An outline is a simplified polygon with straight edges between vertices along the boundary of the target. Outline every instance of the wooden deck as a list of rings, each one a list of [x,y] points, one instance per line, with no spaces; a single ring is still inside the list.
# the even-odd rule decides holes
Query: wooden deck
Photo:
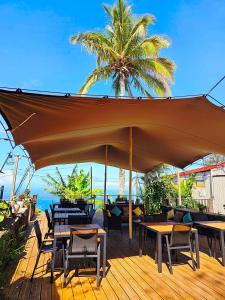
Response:
[[[138,256],[138,242],[134,240],[131,250],[128,245],[128,236],[126,230],[121,237],[120,232],[116,232],[109,235],[107,245],[107,255],[109,266],[106,278],[102,279],[100,288],[96,288],[95,278],[79,277],[73,277],[65,289],[62,286],[63,277],[61,269],[56,271],[55,275],[56,281],[50,285],[49,259],[49,255],[42,255],[32,284],[30,278],[35,261],[37,252],[36,239],[35,240],[33,229],[26,245],[26,252],[18,263],[16,270],[12,270],[12,275],[10,285],[6,288],[5,292],[7,299],[20,300],[36,299],[51,300],[56,300],[60,299],[67,300],[92,299],[108,299],[112,300],[117,299],[180,299],[225,299],[225,267],[222,267],[218,261],[209,257],[206,253],[201,252],[201,269],[194,272],[187,263],[174,266],[174,273],[172,276],[168,270],[166,264],[163,264],[163,273],[159,275],[153,258],[148,255],[141,257]],[[42,229],[45,233],[47,226],[44,214],[40,214],[39,218],[41,222]],[[181,257],[178,261],[183,261]]]

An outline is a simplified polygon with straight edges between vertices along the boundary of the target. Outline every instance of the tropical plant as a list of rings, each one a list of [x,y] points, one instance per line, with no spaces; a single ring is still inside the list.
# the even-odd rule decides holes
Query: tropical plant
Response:
[[[176,191],[172,182],[171,177],[167,175],[162,175],[164,176],[152,176],[145,179],[144,187],[141,188],[139,197],[140,196],[142,199],[144,204],[145,210],[147,214],[159,212],[160,210],[161,205],[166,201],[167,201],[172,204],[175,204],[174,200],[176,196]]]
[[[2,220],[6,219],[4,218],[10,216],[10,208],[9,204],[5,201],[1,201],[0,204],[0,223],[4,221]]]
[[[24,238],[25,240],[26,232],[24,226],[21,226],[18,231],[16,235],[12,230],[9,230],[5,231],[4,235],[0,238],[0,299],[4,299],[2,294],[3,290],[2,288],[5,284],[8,278],[8,277],[11,265],[22,253],[24,251],[25,243]]]
[[[52,175],[48,174],[45,176],[47,177],[42,180],[48,185],[52,187],[54,188],[52,189],[45,189],[46,192],[59,196],[61,200],[62,199],[73,200],[79,198],[84,198],[88,197],[91,193],[90,186],[90,177],[89,173],[85,173],[82,169],[78,172],[77,167],[77,165],[75,165],[70,175],[67,176],[67,180],[64,180],[63,176],[57,166],[56,169],[56,175],[54,178]],[[100,189],[96,189],[92,191],[94,192],[92,193],[97,193],[102,192]]]
[[[192,195],[193,187],[196,181],[195,176],[195,174],[192,174],[187,177],[183,179],[180,179],[180,186],[181,192],[182,206],[190,208],[198,208],[198,206],[197,202],[193,197]],[[178,198],[178,187],[174,182],[174,186],[176,193],[176,194]]]
[[[107,81],[111,78],[112,86],[116,96],[123,97],[125,93],[129,96],[133,96],[133,89],[138,90],[143,96],[152,97],[152,95],[149,91],[150,88],[156,95],[161,96],[170,95],[170,84],[173,83],[173,75],[175,67],[175,63],[165,57],[159,56],[161,48],[166,48],[170,46],[170,42],[166,37],[159,35],[148,35],[148,27],[154,24],[155,18],[151,15],[145,15],[137,17],[132,14],[132,6],[128,6],[124,0],[118,0],[118,4],[115,4],[111,7],[104,4],[103,7],[109,18],[109,23],[103,32],[93,32],[79,33],[71,37],[71,42],[75,44],[79,43],[86,48],[88,52],[96,56],[96,67],[79,90],[79,94],[85,94],[93,84],[101,80]],[[125,174],[124,170],[120,169],[120,195],[124,195],[124,190]]]

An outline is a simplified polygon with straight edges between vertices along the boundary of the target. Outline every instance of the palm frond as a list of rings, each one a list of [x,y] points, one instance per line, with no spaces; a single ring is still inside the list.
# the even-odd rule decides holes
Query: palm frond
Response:
[[[164,76],[164,77],[172,82],[174,81],[173,75],[175,68],[175,63],[165,58],[155,58],[153,59],[141,59],[133,60],[132,63],[133,66],[141,67],[141,68],[151,72],[155,74],[155,75]]]
[[[85,47],[90,53],[94,53],[98,55],[101,59],[103,61],[108,60],[109,57],[113,57],[114,59],[118,59],[120,56],[113,48],[111,44],[109,39],[101,33],[91,32],[87,32],[89,33],[78,33],[78,34],[71,37],[71,41],[73,45],[79,43]]]
[[[107,80],[110,76],[112,74],[112,70],[110,66],[104,66],[102,67],[96,68],[87,79],[86,81],[79,91],[79,94],[85,94],[89,89],[92,85],[101,79]]]
[[[58,167],[56,167],[56,173],[60,180],[61,183],[65,188],[66,184],[60,171]]]
[[[123,53],[121,54],[125,55],[126,51],[130,48],[134,40],[136,41],[136,43],[138,42],[137,39],[138,36],[145,36],[146,34],[147,28],[150,24],[154,24],[154,17],[149,15],[144,15],[146,16],[141,17],[134,26],[130,34],[130,36],[123,50]]]

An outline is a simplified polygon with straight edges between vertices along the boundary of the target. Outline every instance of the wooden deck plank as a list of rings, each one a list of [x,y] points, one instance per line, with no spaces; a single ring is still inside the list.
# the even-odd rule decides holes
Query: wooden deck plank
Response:
[[[106,278],[102,278],[100,287],[96,288],[96,279],[89,277],[78,277],[72,276],[74,272],[70,272],[71,279],[65,288],[63,285],[63,275],[62,270],[57,269],[55,273],[55,280],[53,284],[50,284],[50,270],[49,268],[50,254],[43,255],[42,254],[32,284],[30,278],[36,258],[37,252],[36,240],[33,229],[26,244],[25,250],[25,254],[19,261],[10,282],[10,286],[5,291],[9,295],[8,299],[19,300],[96,300],[107,300],[149,299],[160,300],[165,299],[194,300],[209,299],[216,300],[225,299],[225,286],[224,282],[225,274],[225,269],[216,259],[209,257],[205,252],[200,252],[201,269],[194,271],[185,261],[185,264],[180,264],[180,257],[177,265],[174,266],[174,275],[170,274],[164,262],[163,265],[163,273],[158,273],[152,254],[148,255],[138,256],[138,246],[137,235],[132,244],[132,248],[129,247],[128,240],[128,235],[126,229],[122,236],[117,232],[113,232],[108,236],[107,247],[107,251],[108,261],[110,265]],[[47,223],[44,214],[40,214],[39,219],[43,233],[47,231]],[[150,241],[147,245],[150,252],[152,251]],[[58,259],[60,264],[60,255]]]

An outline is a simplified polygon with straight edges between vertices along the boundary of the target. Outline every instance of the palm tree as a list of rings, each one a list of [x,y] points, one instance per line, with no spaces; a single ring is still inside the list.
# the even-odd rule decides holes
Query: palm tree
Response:
[[[75,44],[79,43],[86,48],[88,52],[96,55],[96,67],[79,90],[79,94],[85,94],[93,84],[101,80],[105,80],[112,79],[112,87],[115,92],[115,96],[122,97],[126,94],[132,97],[134,89],[138,90],[143,96],[152,97],[149,91],[150,88],[156,95],[161,96],[170,95],[170,84],[173,83],[173,75],[175,67],[175,63],[165,57],[158,56],[161,49],[169,47],[170,43],[168,39],[159,35],[154,35],[148,36],[148,27],[153,24],[155,20],[153,16],[149,15],[143,15],[137,19],[132,13],[132,7],[127,5],[124,0],[118,0],[118,4],[115,4],[111,7],[104,5],[103,6],[109,18],[109,23],[103,32],[93,32],[79,33],[71,37],[71,42]],[[124,170],[120,169],[120,194],[124,194]]]

